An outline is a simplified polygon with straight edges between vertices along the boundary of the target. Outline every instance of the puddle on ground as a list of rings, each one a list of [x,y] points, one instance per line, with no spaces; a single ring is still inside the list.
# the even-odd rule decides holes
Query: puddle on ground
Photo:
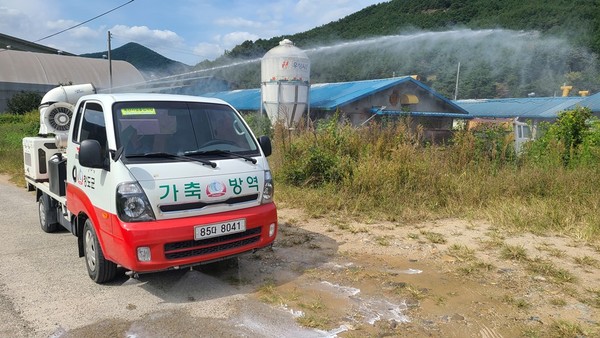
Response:
[[[277,288],[282,297],[290,301],[285,305],[289,311],[308,315],[312,314],[326,319],[320,323],[326,327],[319,331],[336,336],[363,336],[393,335],[426,336],[435,335],[467,337],[501,337],[500,330],[504,336],[519,336],[524,326],[516,322],[515,309],[502,301],[507,292],[498,286],[432,270],[431,264],[427,266],[398,257],[371,257],[362,255],[349,261],[328,262],[317,269],[311,270],[298,278]]]

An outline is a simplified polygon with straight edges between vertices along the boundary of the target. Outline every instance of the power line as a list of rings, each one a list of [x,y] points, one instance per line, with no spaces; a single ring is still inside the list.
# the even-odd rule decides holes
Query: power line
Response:
[[[135,0],[130,0],[130,1],[101,14],[94,17],[83,22],[53,34],[47,36],[42,38],[35,41],[33,42],[38,42],[49,38],[65,32],[74,28],[78,27],[82,25],[98,18],[116,10],[134,1]]]

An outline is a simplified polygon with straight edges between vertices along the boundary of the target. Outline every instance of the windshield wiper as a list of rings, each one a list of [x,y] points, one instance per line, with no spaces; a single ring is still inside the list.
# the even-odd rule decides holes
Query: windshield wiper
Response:
[[[187,151],[183,153],[186,155],[219,155],[221,156],[228,155],[243,159],[247,161],[252,162],[252,164],[256,164],[257,160],[254,158],[247,156],[242,155],[226,150],[214,149],[216,150],[211,150],[205,151],[199,150]]]
[[[149,152],[147,153],[142,153],[125,155],[126,158],[168,158],[183,159],[183,160],[199,162],[205,165],[208,165],[215,169],[217,163],[210,161],[204,160],[192,157],[164,152]]]

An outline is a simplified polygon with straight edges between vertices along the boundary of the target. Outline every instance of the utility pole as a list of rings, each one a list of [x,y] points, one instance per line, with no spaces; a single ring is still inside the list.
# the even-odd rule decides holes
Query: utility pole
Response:
[[[112,80],[112,68],[111,49],[111,34],[109,30],[108,33],[108,51],[107,51],[109,66],[109,93],[112,93],[112,89],[113,85]]]

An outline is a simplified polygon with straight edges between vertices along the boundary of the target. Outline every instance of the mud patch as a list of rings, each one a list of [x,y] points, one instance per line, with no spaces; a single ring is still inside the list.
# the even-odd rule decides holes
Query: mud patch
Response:
[[[275,245],[274,252],[285,256],[280,267],[285,271],[291,257],[298,277],[284,281],[274,278],[271,301],[295,314],[297,323],[323,333],[341,336],[438,336],[479,337],[546,336],[557,331],[564,335],[592,336],[600,331],[600,327],[596,318],[600,318],[600,266],[595,265],[600,259],[600,252],[595,248],[574,245],[571,239],[555,236],[542,237],[529,234],[511,234],[485,222],[450,219],[412,225],[388,223],[361,224],[353,221],[305,218],[300,211],[287,209],[280,212],[283,217],[281,237]],[[502,249],[508,246],[523,246],[527,252],[526,259],[520,261],[507,258]],[[337,250],[326,250],[318,241],[326,237],[337,243]],[[295,236],[303,231],[323,236]],[[316,257],[320,257],[325,261],[313,264]],[[255,297],[265,299],[259,291]]]

